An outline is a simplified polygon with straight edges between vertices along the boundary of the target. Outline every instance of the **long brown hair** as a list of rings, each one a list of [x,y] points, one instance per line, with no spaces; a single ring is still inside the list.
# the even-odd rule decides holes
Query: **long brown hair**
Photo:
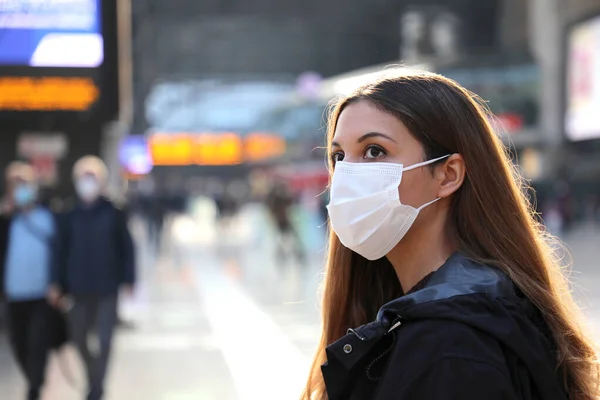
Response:
[[[364,100],[401,120],[424,148],[426,159],[457,153],[463,156],[466,168],[466,177],[461,187],[453,196],[449,220],[449,227],[459,251],[470,259],[499,268],[509,276],[517,286],[540,310],[553,335],[558,351],[556,366],[562,372],[565,386],[572,400],[597,398],[599,371],[595,346],[583,330],[581,312],[569,293],[569,283],[551,237],[539,222],[525,193],[525,186],[499,137],[495,134],[488,121],[491,114],[479,98],[451,80],[439,75],[425,72],[401,73],[395,72],[364,86],[333,104],[329,117],[327,141],[329,151],[339,115],[349,104]],[[401,293],[399,283],[391,265],[386,259],[371,262],[344,247],[330,228],[329,248],[323,294],[323,332],[302,399],[327,399],[320,367],[326,361],[325,348],[345,334],[346,330],[374,320],[378,309]]]

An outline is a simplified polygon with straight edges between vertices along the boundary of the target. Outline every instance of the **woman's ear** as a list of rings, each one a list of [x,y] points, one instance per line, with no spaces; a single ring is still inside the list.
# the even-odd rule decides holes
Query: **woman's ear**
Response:
[[[464,182],[466,171],[464,160],[460,154],[452,154],[445,162],[436,168],[435,175],[436,180],[438,180],[439,184],[438,192],[437,196],[440,198],[444,198],[450,196],[458,190]]]

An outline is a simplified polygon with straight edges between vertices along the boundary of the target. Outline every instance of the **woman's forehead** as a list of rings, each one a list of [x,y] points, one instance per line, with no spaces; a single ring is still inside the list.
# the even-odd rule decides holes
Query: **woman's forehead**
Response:
[[[403,123],[399,119],[387,112],[383,111],[366,101],[361,101],[351,104],[344,108],[337,121],[333,141],[341,144],[344,142],[354,142],[358,140],[366,134],[374,132],[384,134],[391,137],[396,141],[401,142],[406,137],[411,137],[410,133]]]

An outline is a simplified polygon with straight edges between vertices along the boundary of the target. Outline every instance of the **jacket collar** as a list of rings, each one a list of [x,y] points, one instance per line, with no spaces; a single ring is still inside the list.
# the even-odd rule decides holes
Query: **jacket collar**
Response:
[[[514,283],[503,273],[499,270],[486,265],[480,264],[468,259],[458,252],[452,255],[430,278],[422,289],[396,299],[384,305],[378,313],[377,320],[387,325],[397,317],[404,318],[412,314],[413,309],[434,301],[444,300],[457,296],[475,294],[486,294],[492,298],[512,297],[516,295]]]
[[[459,253],[454,253],[428,280],[423,288],[392,301],[383,306],[380,310],[375,321],[354,329],[349,329],[346,335],[326,348],[327,361],[322,367],[323,376],[326,383],[329,400],[340,399],[351,380],[353,371],[380,340],[400,326],[403,319],[408,318],[422,306],[432,302],[451,298],[456,296],[485,293],[494,298],[515,295],[515,290],[512,281],[500,271],[488,266],[476,263],[468,259]]]
[[[346,335],[326,348],[327,361],[321,368],[324,380],[326,384],[328,396],[329,400],[335,400],[343,398],[344,392],[349,385],[352,378],[352,373],[355,368],[373,349],[386,334],[386,329],[384,325],[378,321],[375,321],[354,329],[349,329]]]

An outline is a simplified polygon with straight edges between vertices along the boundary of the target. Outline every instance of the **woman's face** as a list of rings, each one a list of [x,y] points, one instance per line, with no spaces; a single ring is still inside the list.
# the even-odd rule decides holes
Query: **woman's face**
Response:
[[[426,160],[423,147],[409,132],[402,122],[390,114],[379,110],[368,101],[361,101],[351,104],[344,109],[339,117],[332,142],[331,155],[334,162],[341,161],[353,163],[385,162],[402,164],[406,167]],[[437,198],[439,184],[433,177],[429,166],[425,166],[404,172],[399,189],[401,203],[417,208]]]

